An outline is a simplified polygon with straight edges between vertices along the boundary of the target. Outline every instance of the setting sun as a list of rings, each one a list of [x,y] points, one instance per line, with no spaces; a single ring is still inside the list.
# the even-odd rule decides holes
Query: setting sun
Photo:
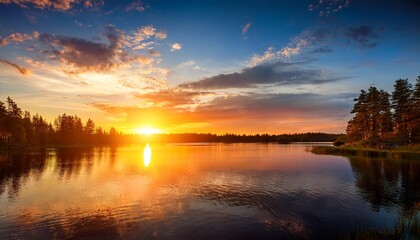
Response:
[[[146,135],[155,134],[163,133],[163,131],[159,129],[151,127],[144,127],[142,128],[138,128],[134,130],[136,134],[142,134]]]

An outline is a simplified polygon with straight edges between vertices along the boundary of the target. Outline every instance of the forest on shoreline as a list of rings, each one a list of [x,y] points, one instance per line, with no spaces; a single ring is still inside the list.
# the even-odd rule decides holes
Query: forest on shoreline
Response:
[[[420,75],[416,80],[414,87],[407,79],[399,79],[395,81],[394,88],[391,94],[384,90],[379,90],[372,85],[367,91],[362,90],[359,96],[354,99],[355,103],[352,112],[354,116],[348,123],[345,138],[340,141],[341,144],[348,143],[352,144],[356,143],[363,146],[377,148],[399,146],[416,144],[420,143]]]
[[[46,147],[49,146],[71,146],[94,145],[124,144],[148,142],[176,143],[189,142],[222,142],[229,143],[274,142],[284,143],[297,142],[333,142],[340,134],[316,133],[274,134],[241,135],[228,133],[221,135],[206,133],[157,134],[148,135],[134,134],[125,134],[118,131],[112,126],[108,131],[96,125],[93,120],[89,118],[85,123],[76,115],[71,115],[63,114],[56,117],[53,123],[49,123],[45,118],[38,114],[32,115],[27,111],[23,111],[12,98],[8,97],[5,103],[0,101],[0,148]]]

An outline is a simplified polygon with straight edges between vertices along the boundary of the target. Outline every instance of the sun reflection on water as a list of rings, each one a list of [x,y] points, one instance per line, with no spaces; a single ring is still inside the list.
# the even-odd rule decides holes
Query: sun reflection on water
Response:
[[[151,160],[151,156],[152,152],[151,151],[151,146],[150,148],[149,144],[146,144],[145,148],[144,146],[143,156],[144,166],[147,167],[150,165]]]

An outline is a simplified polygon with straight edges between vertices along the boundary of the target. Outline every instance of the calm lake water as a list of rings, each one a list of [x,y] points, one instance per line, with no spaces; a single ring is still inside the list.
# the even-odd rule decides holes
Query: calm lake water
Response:
[[[315,155],[307,151],[311,144],[177,144],[157,145],[152,144],[121,147],[49,149],[37,152],[0,153],[0,239],[69,239],[73,238],[98,239],[273,239],[286,238],[299,239],[330,238],[337,234],[349,232],[362,224],[374,228],[393,228],[399,218],[416,214],[420,206],[420,164],[415,161],[403,161],[363,159],[351,159],[337,156]]]

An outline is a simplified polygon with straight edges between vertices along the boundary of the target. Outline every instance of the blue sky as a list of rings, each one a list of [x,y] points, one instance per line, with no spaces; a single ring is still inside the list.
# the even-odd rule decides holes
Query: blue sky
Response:
[[[412,83],[419,74],[420,30],[419,0],[389,1],[338,0],[298,1],[120,1],[60,0],[56,1],[0,0],[0,99],[10,96],[23,108],[47,117],[51,122],[59,113],[77,114],[84,119],[91,118],[106,129],[113,125],[124,132],[132,132],[144,127],[158,128],[165,132],[264,133],[279,133],[312,131],[343,132],[350,115],[352,100],[360,90],[373,85],[391,92],[395,79],[408,78]]]

